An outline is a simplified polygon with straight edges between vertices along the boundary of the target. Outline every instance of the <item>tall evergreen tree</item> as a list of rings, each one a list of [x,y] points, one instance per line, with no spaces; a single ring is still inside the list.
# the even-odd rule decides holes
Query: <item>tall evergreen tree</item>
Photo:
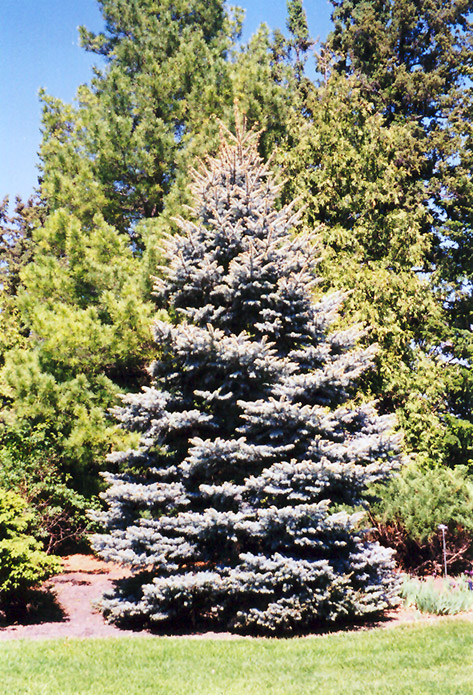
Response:
[[[163,211],[164,201],[181,169],[181,160],[187,151],[201,153],[201,139],[208,130],[210,115],[221,110],[229,90],[228,52],[239,29],[239,21],[232,22],[221,0],[204,1],[200,0],[100,0],[105,26],[105,30],[97,35],[81,27],[82,46],[101,57],[102,67],[97,67],[91,85],[81,87],[78,93],[79,108],[75,109],[49,97],[44,100],[44,130],[42,148],[42,193],[53,209],[65,207],[84,219],[100,210],[107,222],[129,234],[140,219],[157,217]]]
[[[444,315],[434,328],[437,335],[437,345],[432,347],[444,364],[442,418],[446,434],[441,459],[452,464],[471,463],[473,456],[473,422],[471,416],[473,393],[472,369],[473,349],[472,331],[473,311],[472,233],[473,207],[471,117],[473,105],[470,79],[473,67],[473,24],[471,18],[472,0],[456,0],[446,3],[441,0],[377,0],[373,2],[358,0],[333,0],[335,27],[327,46],[335,52],[335,71],[357,81],[366,102],[371,104],[383,115],[385,126],[407,124],[418,144],[417,163],[410,190],[414,192],[418,209],[423,211],[425,222],[421,231],[427,244],[421,263],[416,265],[430,280],[430,291]],[[399,158],[399,168],[404,168],[404,160]]]
[[[465,283],[471,285],[471,245],[472,195],[471,168],[472,158],[471,135],[472,92],[470,79],[473,68],[473,23],[471,19],[472,0],[454,0],[448,3],[437,0],[422,2],[415,0],[383,0],[368,3],[359,1],[333,0],[335,28],[327,43],[335,53],[335,68],[340,74],[356,76],[367,101],[375,105],[388,121],[410,122],[422,147],[423,156],[419,161],[417,179],[424,184],[424,206],[428,208],[431,220],[432,252],[426,259],[433,269],[437,283],[448,285],[443,295],[451,310],[453,324],[459,328],[470,328],[471,306],[465,296]]]
[[[112,455],[122,472],[106,475],[110,486],[104,496],[110,508],[100,516],[107,532],[95,537],[94,546],[102,557],[131,565],[137,574],[102,604],[110,620],[155,626],[187,621],[245,631],[276,633],[307,629],[319,621],[348,620],[377,613],[394,602],[395,584],[390,553],[367,539],[356,511],[368,482],[385,480],[397,465],[391,417],[379,417],[371,404],[349,405],[355,379],[372,363],[373,348],[355,349],[359,328],[328,333],[342,298],[338,293],[313,302],[315,252],[306,238],[290,236],[298,217],[291,207],[274,208],[279,190],[257,153],[257,135],[238,130],[236,139],[223,141],[219,154],[193,175],[194,221],[180,221],[181,233],[168,241],[169,268],[155,288],[174,320],[174,325],[157,321],[154,331],[160,358],[150,368],[154,383],[140,394],[127,396],[116,414],[126,428],[140,433],[139,448]]]
[[[355,77],[345,78],[332,74],[326,83],[307,92],[304,98],[305,113],[293,119],[294,147],[277,155],[286,172],[285,196],[289,200],[298,194],[304,206],[304,221],[309,229],[316,229],[323,251],[319,269],[323,289],[350,290],[344,305],[344,321],[361,321],[371,328],[364,340],[377,342],[376,370],[361,378],[363,389],[377,399],[382,412],[397,412],[406,434],[404,441],[408,451],[424,462],[445,464],[451,460],[450,435],[445,419],[451,409],[445,399],[445,385],[457,368],[438,358],[439,346],[449,333],[448,321],[428,278],[420,273],[431,253],[431,214],[424,202],[425,189],[418,176],[424,157],[422,142],[416,139],[416,127],[409,123],[386,123],[385,119],[365,98],[362,87]]]
[[[307,21],[307,17],[301,0],[288,0],[287,5],[288,13],[287,26],[290,35],[289,46],[295,53],[295,71],[299,80],[301,79],[305,62],[304,58],[306,53],[313,43],[310,37]]]
[[[151,341],[148,325],[155,311],[153,303],[146,299],[147,265],[135,258],[124,237],[96,214],[93,229],[82,226],[77,218],[62,210],[48,216],[44,224],[33,230],[34,258],[20,270],[21,283],[14,301],[23,337],[5,351],[4,363],[0,372],[0,396],[2,400],[2,429],[46,429],[49,434],[46,449],[53,444],[66,472],[71,474],[77,490],[87,494],[97,490],[97,467],[101,458],[110,450],[111,423],[107,421],[106,410],[116,402],[118,387],[126,388],[130,379],[136,380],[142,372]]]
[[[335,54],[335,69],[342,74],[355,74],[362,78],[366,94],[391,118],[411,116],[425,120],[425,126],[435,128],[444,113],[454,107],[454,93],[465,87],[465,78],[469,76],[473,65],[471,12],[473,8],[472,0],[452,0],[447,3],[441,0],[331,0],[334,9],[333,16],[334,28],[328,39],[327,45]]]
[[[43,137],[41,147],[41,193],[51,210],[64,207],[88,224],[98,210],[106,221],[131,236],[135,244],[145,244],[139,220],[146,220],[151,228],[159,227],[163,214],[167,222],[181,210],[188,182],[185,178],[194,159],[214,150],[218,144],[217,116],[230,125],[233,118],[233,101],[238,100],[251,121],[266,128],[259,145],[266,158],[277,145],[289,139],[286,126],[293,96],[291,69],[277,67],[269,31],[263,26],[246,45],[236,46],[242,24],[242,12],[237,9],[228,12],[222,0],[207,2],[199,0],[133,0],[101,0],[105,29],[97,35],[81,27],[81,39],[84,47],[100,57],[91,85],[82,85],[77,92],[77,109],[43,93]],[[301,7],[291,9],[290,28],[292,32],[290,47],[297,55],[296,63],[302,65],[302,56],[308,45],[305,16]]]

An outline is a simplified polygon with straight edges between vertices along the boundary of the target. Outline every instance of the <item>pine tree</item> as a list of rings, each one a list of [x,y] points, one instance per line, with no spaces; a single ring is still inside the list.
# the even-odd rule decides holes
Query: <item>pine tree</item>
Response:
[[[309,33],[306,14],[302,4],[302,0],[288,0],[287,5],[288,12],[287,25],[290,34],[289,47],[294,50],[295,56],[295,72],[300,81],[302,77],[305,62],[304,57],[308,50],[314,43],[311,39]]]
[[[263,25],[247,44],[238,45],[243,15],[236,7],[229,11],[222,0],[100,0],[105,28],[99,35],[80,27],[81,41],[85,49],[101,57],[90,84],[79,87],[75,107],[43,93],[43,136],[41,146],[41,194],[51,210],[66,208],[88,225],[99,210],[107,222],[130,236],[136,247],[144,245],[142,221],[151,229],[162,226],[162,216],[168,221],[181,210],[189,167],[196,157],[201,157],[218,145],[217,116],[227,124],[232,124],[234,99],[238,100],[251,123],[258,123],[266,129],[259,144],[261,153],[267,157],[278,143],[287,139],[286,124],[294,96],[293,82],[287,83],[290,70],[275,65],[268,28]],[[302,57],[308,46],[305,16],[298,0],[291,9],[289,49],[297,54],[295,72],[303,68]]]
[[[18,340],[6,350],[0,374],[0,397],[2,405],[0,441],[8,430],[30,430],[32,439],[37,428],[49,431],[45,454],[52,445],[62,464],[63,472],[72,475],[74,488],[84,494],[98,491],[97,469],[106,452],[110,451],[111,424],[105,412],[116,403],[119,388],[126,388],[129,381],[137,379],[149,359],[151,342],[149,325],[156,308],[147,298],[147,264],[134,257],[123,235],[106,223],[98,213],[94,218],[92,230],[62,209],[48,216],[45,222],[32,230],[33,257],[18,273],[20,281],[14,305],[22,331],[22,340]]]
[[[106,221],[127,234],[140,219],[154,218],[162,213],[165,199],[179,173],[181,160],[191,152],[200,150],[201,140],[197,134],[207,132],[209,117],[219,110],[229,91],[229,68],[227,54],[240,27],[229,16],[221,0],[99,0],[106,29],[98,35],[80,27],[82,46],[102,59],[89,86],[83,85],[78,92],[78,109],[49,97],[44,97],[41,192],[54,210],[64,206],[85,221],[100,210]],[[135,229],[134,242],[140,241]]]
[[[334,29],[328,38],[328,46],[336,55],[335,69],[342,74],[355,74],[362,76],[366,94],[391,118],[410,115],[425,120],[423,125],[433,129],[439,124],[439,116],[455,107],[453,93],[465,86],[465,77],[471,74],[473,59],[471,50],[472,6],[471,0],[451,0],[447,3],[440,0],[330,0],[334,7],[333,17]]]
[[[385,480],[397,465],[397,439],[390,434],[393,419],[377,415],[372,404],[350,404],[354,381],[372,363],[374,348],[355,349],[359,328],[328,333],[343,297],[337,293],[313,302],[315,255],[308,239],[290,234],[298,218],[290,204],[278,211],[274,204],[280,190],[257,154],[257,135],[239,128],[236,139],[223,141],[219,154],[194,174],[192,221],[180,220],[181,233],[168,241],[169,268],[155,286],[159,297],[175,320],[174,325],[157,321],[153,329],[160,357],[149,368],[155,382],[140,394],[128,395],[116,413],[123,426],[140,434],[139,448],[111,455],[122,472],[106,476],[110,486],[104,495],[109,509],[100,516],[106,531],[94,538],[94,547],[102,557],[131,565],[136,574],[103,602],[104,612],[112,621],[154,626],[185,623],[272,634],[308,629],[319,621],[350,620],[380,612],[393,603],[396,585],[390,552],[367,540],[359,508],[367,483]]]

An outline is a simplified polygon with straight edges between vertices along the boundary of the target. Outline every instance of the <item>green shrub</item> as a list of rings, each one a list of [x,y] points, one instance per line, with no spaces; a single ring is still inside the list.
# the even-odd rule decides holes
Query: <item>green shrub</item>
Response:
[[[405,576],[401,589],[401,596],[404,600],[406,606],[414,606],[422,612],[440,615],[452,615],[471,610],[473,606],[473,597],[472,582],[465,577],[454,579],[433,579],[421,580]]]
[[[43,543],[49,552],[68,551],[82,543],[91,525],[86,511],[93,506],[94,502],[80,494],[72,487],[73,483],[71,476],[64,472],[63,467],[55,452],[54,436],[45,425],[34,427],[5,428],[0,433],[0,484],[3,488],[15,491],[27,500],[35,517],[36,525],[31,527],[34,536]]]
[[[369,491],[376,497],[371,507],[371,513],[377,539],[396,550],[399,565],[407,571],[440,572],[443,564],[442,538],[438,528],[441,523],[447,527],[446,537],[447,563],[451,572],[458,573],[471,568],[473,556],[473,483],[465,467],[426,469],[414,465],[405,468],[400,475],[392,479],[385,487],[377,486]]]
[[[59,559],[53,556],[49,556],[42,550],[42,546],[30,533],[31,527],[34,517],[28,510],[26,501],[14,492],[0,488],[0,604],[10,600],[20,601],[26,590],[38,584],[59,570],[61,566]]]

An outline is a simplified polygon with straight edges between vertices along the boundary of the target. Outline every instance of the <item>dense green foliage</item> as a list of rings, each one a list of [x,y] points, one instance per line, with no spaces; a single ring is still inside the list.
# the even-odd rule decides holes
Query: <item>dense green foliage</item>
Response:
[[[2,644],[0,663],[5,691],[17,695],[135,695],[242,695],[341,695],[460,695],[471,695],[471,650],[472,626],[470,621],[450,620],[387,629],[286,640],[221,640],[128,638],[99,640],[13,641]]]
[[[339,91],[335,103],[348,105],[337,125],[338,111],[321,116],[329,135],[320,127],[322,144],[334,154],[323,163],[319,149],[320,170],[303,187],[308,193],[312,220],[322,222],[321,235],[328,248],[327,269],[336,285],[352,287],[352,309],[370,323],[381,348],[376,377],[364,385],[389,410],[396,409],[408,452],[415,457],[418,467],[382,495],[386,508],[378,508],[379,517],[388,523],[382,535],[396,545],[401,560],[410,567],[417,553],[419,563],[434,562],[439,548],[433,537],[420,541],[420,529],[412,527],[410,496],[421,490],[416,514],[424,530],[434,528],[434,515],[452,526],[448,495],[453,494],[453,510],[463,505],[469,482],[461,471],[455,484],[438,466],[470,466],[473,458],[472,381],[471,365],[473,304],[471,278],[472,233],[471,126],[472,93],[470,79],[473,61],[472,2],[461,0],[446,3],[436,0],[420,3],[409,0],[383,0],[367,3],[356,0],[334,0],[334,27],[326,46],[332,54],[333,71],[326,89]],[[469,525],[465,513],[451,538],[452,556],[468,554]],[[322,209],[316,206],[323,188],[335,194]],[[340,279],[336,267],[340,261],[351,270]],[[432,505],[439,496],[443,499],[438,508]]]
[[[335,72],[356,81],[366,107],[378,112],[385,134],[400,128],[411,135],[397,151],[393,160],[396,171],[407,177],[402,184],[402,197],[395,196],[398,212],[413,226],[417,239],[403,233],[405,250],[412,246],[422,253],[406,263],[404,269],[423,273],[430,298],[436,303],[437,312],[425,312],[422,329],[413,336],[415,343],[430,356],[438,385],[435,393],[432,389],[433,379],[428,377],[419,391],[420,398],[427,391],[429,410],[437,413],[437,424],[427,417],[421,419],[423,430],[438,430],[427,458],[433,463],[466,464],[472,459],[473,443],[471,358],[473,353],[472,328],[473,320],[472,271],[473,209],[471,117],[473,103],[470,78],[473,64],[473,25],[471,21],[472,3],[466,0],[416,2],[412,0],[383,0],[367,3],[360,0],[334,0],[334,29],[327,44],[335,53]],[[415,452],[419,439],[417,416],[411,406],[405,409],[403,423]],[[386,217],[384,207],[374,204],[382,225]]]
[[[59,570],[60,562],[53,556],[49,556],[43,551],[40,543],[31,535],[34,520],[27,508],[27,502],[12,491],[7,491],[0,486],[0,606],[13,601],[20,602],[25,595],[26,590],[38,584]]]
[[[44,93],[39,198],[0,209],[0,462],[0,482],[26,494],[39,515],[50,547],[84,528],[83,507],[98,491],[106,454],[129,444],[108,415],[122,392],[136,391],[150,380],[145,367],[154,352],[149,327],[157,312],[150,279],[162,261],[163,235],[176,230],[175,218],[188,202],[189,168],[218,145],[217,116],[233,128],[235,99],[251,124],[262,126],[259,153],[286,176],[281,201],[299,200],[305,230],[318,239],[322,256],[317,270],[322,289],[349,291],[338,323],[342,328],[357,320],[368,326],[364,344],[378,343],[375,368],[360,378],[361,399],[377,398],[382,413],[396,413],[405,451],[416,461],[427,490],[432,485],[427,471],[466,465],[468,473],[457,473],[467,484],[473,459],[473,337],[473,254],[472,107],[473,33],[471,0],[333,0],[333,31],[317,53],[320,78],[308,78],[312,43],[302,0],[288,0],[287,34],[261,27],[246,45],[238,43],[243,13],[229,10],[222,0],[99,0],[105,27],[98,35],[81,28],[81,42],[99,61],[89,84],[80,87],[74,107]],[[398,505],[397,522],[410,535],[403,479],[385,500]],[[429,494],[420,514],[429,525]],[[387,519],[392,510],[377,508],[378,519]],[[407,516],[400,524],[400,508]]]
[[[453,91],[464,87],[464,78],[469,75],[473,64],[471,52],[471,2],[467,0],[453,0],[447,4],[440,0],[429,0],[421,3],[414,0],[374,0],[368,3],[363,0],[331,0],[334,7],[334,29],[327,43],[335,54],[335,67],[338,72],[357,74],[362,77],[365,91],[392,118],[412,115],[435,120],[427,125],[433,131],[442,113],[454,108]]]
[[[370,328],[366,340],[378,342],[377,370],[365,380],[365,390],[378,398],[385,412],[397,411],[405,426],[407,448],[423,458],[437,463],[440,455],[447,462],[443,448],[444,424],[442,417],[448,406],[443,401],[443,379],[438,377],[449,368],[435,359],[431,352],[439,338],[438,331],[445,331],[445,317],[427,281],[415,271],[423,265],[430,247],[423,231],[429,212],[421,205],[422,185],[416,178],[421,148],[410,125],[398,123],[386,128],[384,119],[364,98],[356,78],[341,79],[334,75],[327,83],[307,96],[305,101],[312,117],[302,122],[299,139],[295,147],[284,155],[283,163],[288,175],[286,195],[299,195],[305,206],[306,227],[317,230],[323,254],[319,269],[325,289],[351,290],[344,308],[348,319],[361,321]]]
[[[183,171],[181,152],[196,145],[191,142],[197,132],[204,138],[207,120],[216,111],[228,88],[228,70],[225,59],[233,33],[238,31],[238,24],[232,25],[221,1],[182,0],[178,2],[145,0],[131,3],[124,0],[102,0],[100,4],[105,22],[105,32],[96,35],[81,28],[81,40],[86,49],[102,56],[106,67],[97,71],[90,87],[82,87],[79,92],[79,108],[75,111],[48,96],[45,100],[45,128],[42,150],[43,172],[42,193],[54,209],[63,207],[76,213],[83,221],[100,211],[106,220],[122,231],[129,233],[134,221],[159,215],[179,169]]]
[[[471,569],[473,565],[473,482],[465,467],[424,469],[418,465],[405,466],[401,474],[384,486],[373,486],[371,493],[375,495],[375,501],[371,507],[373,522],[376,528],[375,536],[385,544],[396,548],[396,558],[401,567],[423,573],[443,571],[443,556],[442,537],[438,525],[446,526],[446,555],[449,572],[458,572]]]
[[[19,490],[30,506],[35,518],[34,536],[43,542],[48,552],[65,551],[76,548],[81,544],[85,546],[86,534],[91,528],[88,511],[93,502],[76,491],[71,481],[71,476],[58,455],[57,434],[52,426],[39,425],[35,427],[5,428],[0,434],[0,487],[11,490]]]
[[[150,343],[149,325],[153,307],[146,297],[147,274],[115,229],[106,224],[100,215],[96,216],[93,230],[82,227],[78,219],[62,209],[48,216],[44,224],[33,229],[34,258],[20,270],[21,284],[15,298],[16,311],[20,314],[23,339],[6,352],[0,376],[0,391],[3,398],[3,421],[6,428],[33,430],[38,427],[52,432],[56,459],[60,461],[64,475],[71,475],[77,492],[88,494],[97,489],[96,470],[113,440],[113,431],[106,419],[106,409],[113,404],[120,385],[125,388],[128,380],[141,372],[147,347]]]
[[[449,526],[452,535],[457,528],[473,533],[473,483],[466,473],[464,468],[458,467],[452,470],[439,468],[425,471],[415,467],[408,467],[384,488],[378,488],[377,493],[382,496],[382,504],[378,502],[380,515],[379,519],[383,524],[394,523],[402,524],[410,537],[420,543],[430,540],[433,536],[438,534],[438,525],[443,524]],[[374,513],[378,508],[374,504]]]

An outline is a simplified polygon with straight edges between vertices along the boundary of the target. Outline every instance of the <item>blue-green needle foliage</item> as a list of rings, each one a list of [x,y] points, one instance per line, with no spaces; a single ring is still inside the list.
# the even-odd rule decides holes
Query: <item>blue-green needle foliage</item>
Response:
[[[371,404],[348,406],[355,379],[372,363],[374,349],[355,349],[359,328],[327,333],[343,298],[338,293],[313,302],[315,256],[306,238],[290,236],[298,217],[289,205],[277,211],[275,203],[279,190],[257,153],[257,135],[238,126],[235,139],[228,132],[218,155],[194,174],[194,208],[189,221],[180,220],[181,234],[168,240],[169,267],[156,283],[156,292],[175,323],[156,322],[154,333],[160,357],[150,368],[155,384],[138,395],[128,395],[116,414],[126,428],[142,433],[139,449],[112,455],[122,472],[108,475],[107,511],[101,516],[107,531],[95,537],[94,547],[104,558],[130,564],[137,572],[133,580],[102,602],[106,614],[115,622],[132,621],[149,626],[203,625],[240,631],[279,634],[308,629],[320,621],[350,620],[380,612],[395,601],[396,585],[390,551],[368,541],[360,524],[363,514],[354,511],[367,484],[386,479],[397,465],[396,438],[391,435],[392,418],[378,416]]]

